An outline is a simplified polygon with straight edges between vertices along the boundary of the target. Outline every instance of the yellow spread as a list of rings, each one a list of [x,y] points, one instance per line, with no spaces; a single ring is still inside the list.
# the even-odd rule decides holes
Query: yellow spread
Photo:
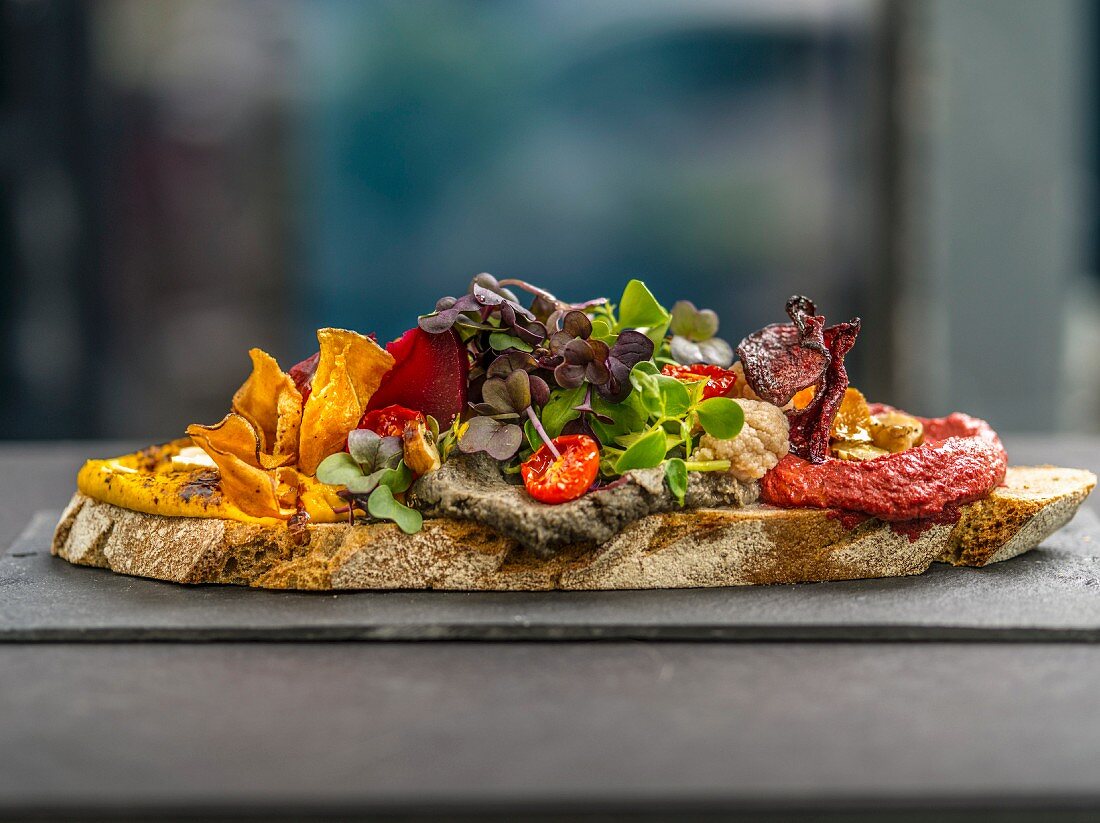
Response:
[[[173,465],[172,458],[180,454],[180,449],[194,445],[189,437],[114,458],[87,461],[78,474],[77,485],[81,492],[95,499],[137,511],[167,516],[225,518],[244,522],[272,525],[286,522],[272,517],[257,517],[246,514],[223,495],[217,468]],[[333,510],[346,504],[332,489],[313,478],[299,474],[299,504],[309,516],[311,522],[336,522],[346,518],[347,514],[338,514]]]

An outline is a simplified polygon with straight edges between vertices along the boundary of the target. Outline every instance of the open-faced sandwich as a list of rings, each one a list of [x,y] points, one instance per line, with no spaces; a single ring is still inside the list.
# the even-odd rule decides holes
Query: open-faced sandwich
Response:
[[[571,304],[534,285],[481,274],[461,297],[445,297],[410,330],[384,347],[357,331],[319,329],[319,351],[286,371],[261,349],[251,350],[252,369],[221,422],[188,426],[186,437],[118,458],[90,461],[79,471],[77,492],[57,527],[52,552],[72,562],[183,583],[231,583],[293,589],[614,589],[787,583],[918,574],[935,561],[978,567],[1028,551],[1069,520],[1097,481],[1089,471],[1048,467],[1010,467],[999,437],[986,422],[958,413],[929,420],[868,400],[849,384],[843,360],[860,333],[859,319],[831,326],[804,296],[787,301],[787,320],[747,335],[735,349],[719,336],[716,314],[682,300],[667,311],[640,281],[631,281],[616,304],[602,298]]]

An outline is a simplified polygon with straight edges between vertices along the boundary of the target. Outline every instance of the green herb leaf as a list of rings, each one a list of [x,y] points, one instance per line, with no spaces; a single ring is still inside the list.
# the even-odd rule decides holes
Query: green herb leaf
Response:
[[[618,307],[619,314],[617,330],[633,328],[643,332],[656,344],[662,340],[669,326],[671,315],[655,298],[642,281],[634,279],[627,284]]]
[[[492,349],[496,351],[504,351],[510,348],[525,352],[532,352],[532,346],[519,338],[505,332],[494,332],[489,335],[489,344]]]
[[[633,469],[651,468],[659,465],[664,459],[667,449],[666,433],[659,426],[638,439],[629,446],[615,463],[615,472],[620,474]]]
[[[337,452],[327,457],[319,464],[316,474],[318,480],[323,483],[331,485],[346,485],[357,478],[363,478],[363,470],[351,455],[346,452]]]
[[[719,320],[717,314],[711,309],[698,310],[690,301],[682,300],[677,302],[672,306],[670,328],[673,334],[695,341],[707,340],[715,336],[719,327]]]
[[[612,345],[616,337],[611,324],[607,319],[600,317],[596,317],[592,322],[592,329],[591,338],[599,340]]]
[[[347,485],[348,490],[354,494],[359,495],[366,495],[373,491],[379,484],[379,480],[388,472],[394,471],[390,469],[382,468],[368,475],[353,479]]]
[[[539,435],[532,422],[529,419],[524,421],[523,430],[528,446],[532,451],[537,451],[543,444]]]
[[[394,521],[404,533],[410,534],[418,532],[422,527],[423,520],[420,512],[401,503],[394,498],[393,493],[387,485],[379,485],[370,495],[367,502],[367,509],[369,514],[378,519]]]
[[[658,375],[651,378],[657,381],[658,389],[660,396],[664,415],[670,417],[680,417],[686,414],[691,405],[691,398],[689,390],[684,383],[672,377]]]
[[[663,402],[661,397],[660,386],[656,375],[650,372],[646,367],[648,361],[644,361],[635,366],[631,371],[629,378],[634,390],[638,395],[644,407],[650,415],[659,416],[663,408]]]
[[[412,484],[412,472],[402,460],[396,469],[383,469],[378,479],[378,484],[388,486],[393,493],[401,493],[407,490]]]
[[[551,392],[551,399],[543,408],[539,416],[542,424],[551,438],[559,436],[565,424],[579,417],[580,413],[573,408],[582,403],[585,395],[585,385],[569,390],[556,389]],[[540,437],[536,445],[532,442],[533,448],[538,449],[542,444]]]
[[[704,401],[696,406],[695,411],[704,430],[713,437],[720,439],[731,439],[737,436],[741,430],[744,422],[744,416],[740,405],[730,398],[715,397]]]
[[[677,458],[671,458],[665,462],[665,479],[672,493],[682,508],[684,506],[688,482],[688,471],[684,460]]]

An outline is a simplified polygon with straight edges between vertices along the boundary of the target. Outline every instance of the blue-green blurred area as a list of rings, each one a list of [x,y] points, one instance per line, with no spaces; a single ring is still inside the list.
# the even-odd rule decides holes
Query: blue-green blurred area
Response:
[[[774,318],[792,289],[812,289],[837,312],[852,311],[867,257],[851,242],[844,225],[865,221],[867,175],[852,172],[868,159],[867,49],[852,18],[804,27],[768,20],[752,24],[718,4],[443,3],[322,5],[305,25],[302,80],[309,92],[296,136],[303,198],[303,270],[311,276],[302,290],[311,321],[374,328],[388,338],[478,271],[528,278],[574,299],[616,293],[628,277],[641,276],[664,298],[692,297],[718,309],[731,333]]]
[[[248,368],[247,348],[259,345],[287,366],[311,353],[316,326],[344,326],[395,338],[443,295],[459,293],[480,270],[539,283],[565,298],[617,295],[628,278],[639,277],[667,304],[684,297],[719,311],[723,335],[735,342],[759,325],[780,320],[786,297],[805,292],[835,321],[862,314],[866,330],[850,360],[853,379],[868,390],[933,414],[964,400],[986,415],[1002,405],[997,392],[1020,381],[990,365],[991,385],[968,394],[969,374],[915,366],[897,337],[948,344],[952,285],[905,272],[984,272],[982,261],[929,259],[928,250],[950,249],[955,224],[939,177],[921,178],[939,155],[922,142],[935,116],[905,117],[916,91],[947,88],[936,66],[921,62],[957,24],[957,11],[933,2],[907,6],[871,0],[529,0],[267,1],[103,0],[96,2],[3,2],[0,252],[6,396],[0,398],[0,437],[174,436],[190,421],[217,421]],[[982,18],[968,21],[996,53],[1017,51],[1016,30]],[[1053,428],[1065,421],[1023,410],[1007,420],[1015,428]],[[1013,306],[1029,301],[1008,273],[999,287]],[[1077,238],[1065,237],[1050,255],[1075,261]],[[1035,238],[1008,224],[993,230],[1033,247]],[[1039,134],[1048,156],[1080,158]],[[1057,124],[1060,112],[1034,110],[1034,117]]]

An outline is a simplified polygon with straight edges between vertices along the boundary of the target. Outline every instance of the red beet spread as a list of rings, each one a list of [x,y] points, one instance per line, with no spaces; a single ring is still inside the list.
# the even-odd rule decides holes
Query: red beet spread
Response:
[[[844,461],[827,457],[824,462],[816,464],[789,454],[761,479],[761,501],[777,506],[830,508],[862,513],[887,521],[932,520],[925,527],[935,522],[952,522],[959,517],[958,506],[985,497],[1003,481],[1007,466],[1007,455],[997,435],[985,421],[958,412],[943,418],[918,418],[924,426],[924,443],[905,451],[867,461]],[[891,410],[887,406],[871,404],[872,415]]]

